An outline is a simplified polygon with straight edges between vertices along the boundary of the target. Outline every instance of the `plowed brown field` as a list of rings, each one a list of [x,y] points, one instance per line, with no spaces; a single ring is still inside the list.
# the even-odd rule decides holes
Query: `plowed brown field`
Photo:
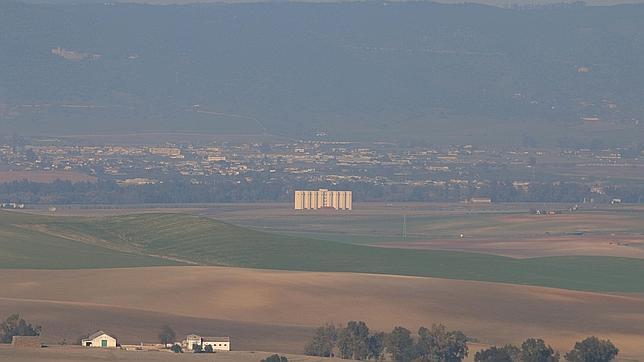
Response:
[[[44,325],[43,339],[51,343],[65,339],[72,341],[82,334],[98,329],[108,330],[120,337],[122,343],[154,342],[160,326],[169,322],[180,335],[191,333],[231,335],[235,349],[300,353],[314,326],[328,322],[343,323],[351,319],[365,320],[372,329],[388,330],[399,324],[414,330],[423,325],[442,322],[486,343],[517,343],[528,337],[541,337],[563,352],[569,350],[575,341],[589,335],[612,339],[620,348],[622,357],[644,359],[644,295],[613,295],[503,284],[382,275],[273,271],[215,267],[154,267],[148,268],[46,271],[42,270],[3,270],[0,276],[0,315],[19,312],[31,321]]]

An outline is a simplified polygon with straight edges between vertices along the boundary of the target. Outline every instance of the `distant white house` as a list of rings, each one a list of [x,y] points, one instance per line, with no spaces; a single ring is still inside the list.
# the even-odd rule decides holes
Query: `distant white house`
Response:
[[[102,331],[97,331],[86,338],[81,340],[81,346],[88,347],[103,347],[101,348],[117,347],[117,339],[113,337]]]
[[[185,349],[190,351],[194,350],[195,346],[200,346],[203,350],[209,345],[216,351],[230,351],[231,346],[229,337],[203,337],[193,334],[187,336],[185,341],[183,341],[183,345]]]
[[[228,337],[202,337],[202,348],[204,348],[209,345],[212,346],[213,350],[228,351],[230,351],[230,338]]]
[[[13,202],[9,203],[4,203],[0,204],[0,207],[4,209],[24,209],[26,205],[22,204]]]
[[[187,336],[185,341],[183,342],[183,346],[188,350],[194,350],[194,346],[198,345],[201,346],[201,337],[197,335],[192,334]]]
[[[492,202],[491,198],[483,197],[472,197],[474,198],[470,198],[469,202],[471,203],[480,204],[488,204],[492,203]]]

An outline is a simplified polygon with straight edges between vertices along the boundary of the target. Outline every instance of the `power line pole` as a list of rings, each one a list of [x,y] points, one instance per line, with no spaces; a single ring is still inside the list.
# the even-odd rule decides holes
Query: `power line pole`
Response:
[[[406,216],[407,215],[403,215],[403,227],[402,232],[403,240],[406,240],[407,234]]]

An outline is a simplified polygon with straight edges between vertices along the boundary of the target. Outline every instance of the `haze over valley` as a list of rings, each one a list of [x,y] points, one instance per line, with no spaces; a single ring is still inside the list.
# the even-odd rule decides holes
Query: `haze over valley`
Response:
[[[307,139],[322,131],[337,140],[410,140],[434,143],[493,143],[520,144],[526,134],[542,144],[581,143],[600,138],[610,144],[638,142],[644,134],[641,123],[644,82],[641,59],[644,54],[644,5],[597,7],[574,4],[528,9],[508,9],[472,4],[448,5],[425,2],[379,3],[322,3],[199,4],[184,6],[154,6],[127,4],[43,5],[6,1],[0,5],[1,56],[0,111],[5,135],[14,132],[29,135],[82,135],[154,132],[200,134],[268,135]]]
[[[0,0],[0,362],[151,361],[286,362],[623,362],[644,361],[644,20],[644,4],[607,0],[568,3],[486,0],[471,3],[415,1],[234,1],[138,0],[131,2],[59,0]]]

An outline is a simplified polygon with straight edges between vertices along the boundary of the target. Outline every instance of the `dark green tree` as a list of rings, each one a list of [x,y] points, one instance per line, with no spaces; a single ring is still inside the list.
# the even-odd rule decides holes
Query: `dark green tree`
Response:
[[[201,345],[197,344],[196,343],[193,347],[193,352],[196,353],[202,353],[203,351],[203,349]]]
[[[288,358],[285,356],[281,356],[277,354],[273,354],[273,355],[261,360],[261,362],[288,362]]]
[[[461,331],[448,331],[444,325],[432,325],[431,330],[421,326],[418,332],[419,338],[416,348],[416,353],[419,360],[426,361],[451,362],[460,362],[468,355],[467,338]]]
[[[346,359],[351,359],[353,355],[353,343],[352,338],[349,331],[345,327],[338,332],[337,342],[336,344],[341,358]]]
[[[19,314],[13,314],[6,319],[0,326],[0,343],[11,343],[14,336],[36,336],[40,335],[41,330],[41,326],[33,326],[20,317]]]
[[[214,349],[213,349],[212,345],[209,344],[205,346],[203,350],[206,353],[214,353]]]
[[[613,360],[617,355],[619,351],[610,340],[601,340],[594,336],[586,338],[582,341],[576,343],[573,349],[564,356],[567,361],[574,362],[608,362]]]
[[[313,337],[309,343],[305,347],[305,354],[312,356],[331,357],[338,335],[338,333],[334,325],[327,324],[327,325],[317,328]]]
[[[342,332],[347,332],[338,334],[338,348],[343,356],[342,358],[352,358],[356,360],[365,360],[369,355],[369,329],[364,321],[351,321],[347,323],[347,327],[342,330]],[[348,344],[348,349],[349,355],[345,357],[343,349],[343,344]],[[343,339],[347,339],[346,343]]]
[[[432,351],[433,343],[432,337],[430,335],[430,330],[424,327],[419,327],[418,334],[419,338],[415,348],[415,353],[418,359],[422,361],[429,361]]]
[[[475,354],[474,361],[477,362],[519,362],[520,358],[521,350],[517,347],[513,345],[507,345],[499,348],[494,346],[485,350],[479,351]]]
[[[381,360],[384,356],[385,342],[385,337],[386,337],[385,333],[380,332],[369,336],[368,343],[368,358],[373,359],[377,361]]]
[[[395,327],[393,331],[386,337],[386,350],[392,355],[392,359],[396,362],[406,362],[411,361],[414,357],[414,343],[409,330],[403,327]]]
[[[164,349],[169,344],[171,344],[175,342],[176,338],[176,334],[172,328],[168,325],[164,325],[161,329],[158,336],[160,341],[164,346]]]
[[[555,351],[541,339],[530,338],[523,342],[521,349],[521,362],[555,362],[559,361],[560,357],[559,353]]]
[[[171,348],[171,351],[175,353],[183,353],[183,351],[182,347],[178,344],[174,344]]]

